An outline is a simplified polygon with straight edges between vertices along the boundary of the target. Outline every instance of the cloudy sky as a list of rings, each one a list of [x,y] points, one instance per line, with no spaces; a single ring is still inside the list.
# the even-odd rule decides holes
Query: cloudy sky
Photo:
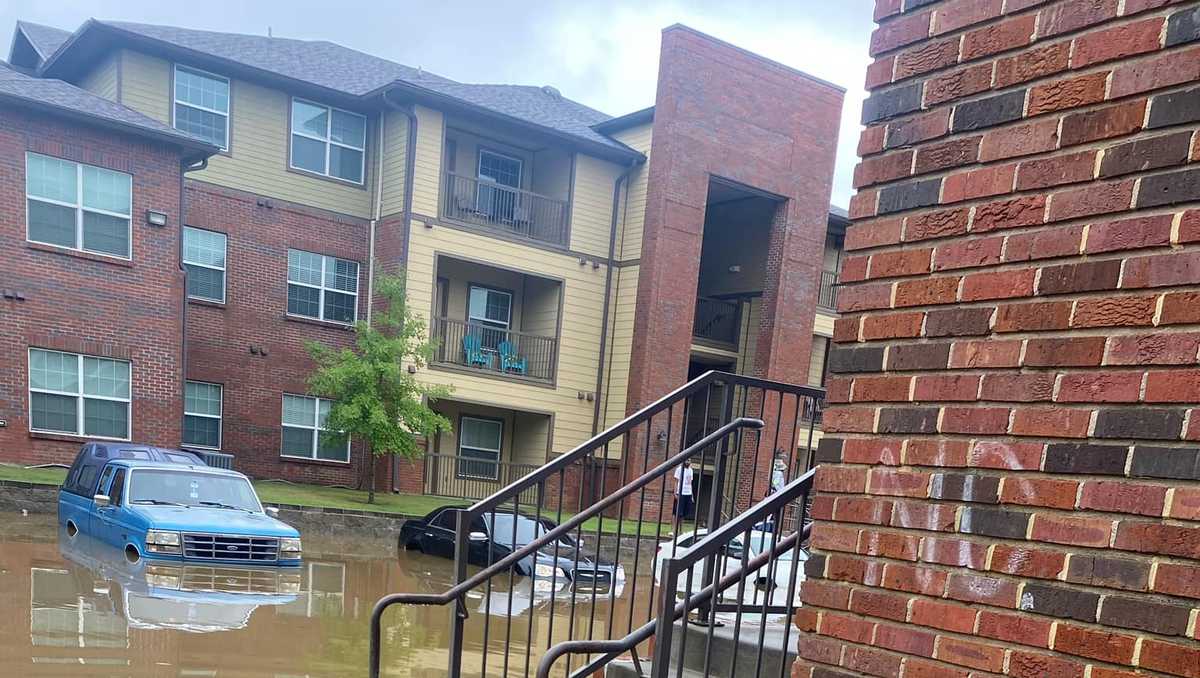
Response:
[[[466,82],[494,82],[556,86],[567,96],[615,116],[652,105],[655,91],[660,30],[671,23],[682,23],[847,88],[833,196],[834,203],[845,206],[851,193],[850,178],[854,163],[873,0],[757,0],[753,2],[720,0],[661,1],[657,0],[543,0],[536,2],[509,0],[442,0],[438,2],[374,2],[343,0],[333,4],[311,0],[207,1],[201,3],[157,0],[93,0],[89,2],[48,2],[44,0],[5,0],[0,3],[0,27],[9,31],[18,18],[72,30],[89,17],[175,25],[211,30],[265,34],[269,26],[275,36],[331,41]]]

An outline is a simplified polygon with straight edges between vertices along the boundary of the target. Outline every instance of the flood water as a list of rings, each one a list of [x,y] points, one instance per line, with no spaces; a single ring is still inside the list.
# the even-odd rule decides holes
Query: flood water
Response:
[[[301,568],[252,569],[127,563],[115,549],[58,533],[53,517],[0,513],[0,676],[259,677],[360,677],[366,674],[369,616],[376,599],[390,592],[440,593],[452,585],[451,561],[395,549],[394,544],[381,543],[375,554],[350,556],[340,543],[305,533],[305,561]],[[486,591],[469,596],[464,675],[479,675],[487,635],[488,675],[505,675],[503,657],[508,646],[508,675],[525,675],[525,649],[532,637],[530,676],[549,641],[565,639],[570,628],[570,602],[518,588],[513,597],[513,623],[481,613]],[[450,608],[396,607],[384,617],[385,674],[389,676],[444,677]],[[623,635],[633,606],[634,627],[647,620],[650,584],[640,577],[638,586],[627,585],[615,603],[600,599],[592,615],[590,597],[576,603],[574,638],[585,637],[582,626],[594,622],[597,637],[606,636],[610,617]],[[493,590],[492,610],[507,610],[508,591]],[[552,630],[547,609],[557,605]]]

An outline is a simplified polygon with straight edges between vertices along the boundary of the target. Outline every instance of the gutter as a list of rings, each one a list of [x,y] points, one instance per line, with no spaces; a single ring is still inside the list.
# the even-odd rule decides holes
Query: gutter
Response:
[[[206,169],[208,165],[208,157],[204,156],[197,162],[190,162],[185,159],[180,162],[178,227],[177,242],[177,265],[183,276],[181,318],[181,356],[182,388],[179,400],[181,433],[185,416],[186,384],[188,378],[187,321],[188,296],[187,291],[187,271],[183,258],[183,251],[184,229],[186,225],[186,199],[185,176],[187,172],[200,171]],[[182,438],[180,442],[182,447]]]
[[[401,228],[402,228],[402,251],[406,261],[409,250],[412,208],[412,197],[414,181],[416,144],[418,121],[413,104],[402,105],[391,101],[387,96],[391,90],[385,90],[380,97],[386,110],[394,110],[404,115],[408,119],[407,131],[404,186]],[[380,153],[379,189],[376,206],[376,219],[381,211],[383,181],[382,176],[383,123],[381,121],[380,144]],[[399,493],[399,466],[394,454],[391,461],[392,493]],[[371,252],[370,267],[373,273],[374,260],[375,220],[373,218],[371,229]],[[368,318],[373,299],[368,302]],[[373,279],[369,286],[369,293],[373,285]],[[380,116],[383,121],[387,116]]]
[[[611,302],[611,293],[614,264],[621,189],[633,172],[644,160],[644,155],[642,159],[631,161],[628,167],[614,182],[608,256],[601,324],[601,330],[593,415],[592,436],[596,435],[599,429],[602,399],[601,395],[604,384],[609,319]],[[607,399],[606,391],[603,398]]]

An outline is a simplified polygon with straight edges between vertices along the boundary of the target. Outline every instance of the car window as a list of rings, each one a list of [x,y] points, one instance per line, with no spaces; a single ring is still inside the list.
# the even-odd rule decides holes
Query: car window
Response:
[[[149,469],[139,469],[131,475],[129,504],[149,504],[162,503],[230,509],[240,509],[255,512],[262,510],[251,485],[244,477],[201,472]]]
[[[457,519],[458,509],[446,509],[437,515],[432,523],[434,527],[450,530],[456,530],[457,526]]]
[[[105,494],[108,490],[111,479],[116,469],[115,467],[110,465],[105,467],[103,472],[100,478],[100,482],[97,486],[97,493],[101,494]]]
[[[85,464],[82,468],[78,477],[76,487],[79,494],[90,497],[95,493],[96,483],[100,468],[98,464]]]
[[[123,495],[126,470],[123,468],[117,470],[112,479],[109,491],[111,505],[115,506],[119,506]]]

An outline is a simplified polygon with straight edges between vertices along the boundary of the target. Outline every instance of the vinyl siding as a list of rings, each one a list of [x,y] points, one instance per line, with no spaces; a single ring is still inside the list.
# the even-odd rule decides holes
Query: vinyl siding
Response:
[[[818,335],[814,335],[812,343],[812,349],[810,355],[810,362],[809,371],[807,379],[807,385],[820,387],[824,370],[824,360],[829,341],[829,338]]]
[[[439,196],[441,184],[444,119],[441,112],[418,106],[416,112],[418,122],[417,131],[413,194],[413,213],[434,217],[439,216]],[[402,185],[398,190],[402,191]]]
[[[404,114],[394,111],[388,111],[385,115],[385,121],[383,141],[383,185],[380,215],[384,217],[402,212],[404,207],[404,193],[409,120]]]
[[[581,154],[576,154],[575,181],[571,208],[570,245],[572,250],[594,256],[607,258],[612,224],[612,203],[614,182],[624,170],[621,166]]]
[[[368,219],[371,209],[371,192],[366,188],[375,180],[371,147],[378,140],[372,121],[368,119],[365,185],[359,186],[307,175],[288,168],[290,133],[290,95],[283,91],[266,88],[243,80],[231,80],[230,131],[230,153],[211,156],[207,169],[188,175],[198,180]],[[122,53],[122,100],[126,105],[170,125],[172,63],[167,61],[125,49]]]
[[[615,139],[647,155],[647,161],[634,170],[629,179],[628,196],[624,211],[623,225],[619,239],[618,260],[626,261],[640,258],[648,187],[649,154],[651,150],[652,122],[625,130],[613,135]]]
[[[454,398],[501,407],[520,406],[530,411],[555,413],[553,443],[555,452],[564,452],[590,437],[594,403],[577,397],[578,392],[592,392],[595,387],[605,268],[580,267],[576,256],[551,252],[452,228],[440,227],[429,229],[417,227],[412,230],[407,270],[409,303],[418,314],[426,317],[433,307],[435,264],[438,255],[491,263],[499,267],[518,268],[532,275],[562,280],[563,318],[559,344],[557,385],[553,387],[539,386],[501,378],[492,378],[431,367],[420,372],[420,378],[428,382],[451,385]]]
[[[80,80],[79,87],[104,98],[114,101],[118,101],[120,52],[114,52],[103,57],[99,63]]]
[[[833,335],[834,323],[837,316],[823,311],[819,311],[815,314],[814,323],[814,334],[832,338]]]
[[[633,339],[637,289],[640,266],[628,266],[615,269],[610,314],[611,319],[608,342],[605,375],[606,385],[604,389],[605,401],[602,409],[601,430],[613,426],[627,416],[628,382]]]

